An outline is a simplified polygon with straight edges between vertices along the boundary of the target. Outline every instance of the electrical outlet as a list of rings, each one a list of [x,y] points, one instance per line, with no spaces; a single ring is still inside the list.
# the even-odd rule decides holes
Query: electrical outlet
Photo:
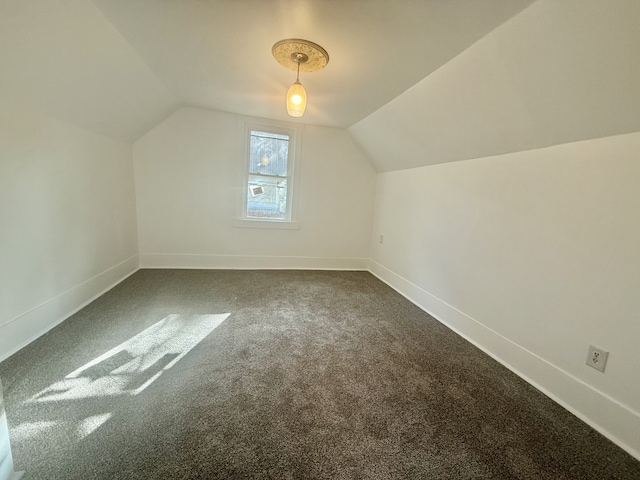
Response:
[[[382,236],[381,234],[379,237],[379,243],[382,244],[383,244],[384,238],[383,234]]]
[[[605,367],[609,352],[603,350],[593,346],[589,346],[588,354],[586,364],[602,372],[604,372]]]

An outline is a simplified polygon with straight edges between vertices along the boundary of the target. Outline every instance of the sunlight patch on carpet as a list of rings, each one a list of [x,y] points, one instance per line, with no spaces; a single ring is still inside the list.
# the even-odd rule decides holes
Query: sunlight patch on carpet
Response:
[[[51,421],[38,421],[34,422],[27,422],[21,423],[11,428],[11,439],[20,441],[23,440],[27,440],[32,437],[46,434],[47,430],[55,426],[57,422]]]
[[[96,358],[69,374],[62,380],[53,384],[32,397],[28,402],[52,402],[82,399],[94,397],[110,397],[133,396],[139,394],[173,366],[228,317],[229,313],[223,314],[193,315],[171,314],[135,336]]]
[[[81,439],[89,435],[107,421],[112,415],[112,413],[106,413],[104,414],[91,416],[82,420],[78,423],[78,434]]]

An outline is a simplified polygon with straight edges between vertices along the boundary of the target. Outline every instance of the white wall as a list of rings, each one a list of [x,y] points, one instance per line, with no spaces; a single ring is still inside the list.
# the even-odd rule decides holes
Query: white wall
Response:
[[[372,271],[427,310],[541,388],[633,454],[640,458],[640,357],[637,350],[640,331],[640,132],[499,156],[379,174],[372,237]],[[611,351],[605,374],[584,365],[589,343]],[[378,243],[380,233],[384,235],[384,244]]]
[[[5,106],[0,111],[0,360],[4,359],[61,321],[95,296],[137,269],[137,246],[131,146],[88,132],[66,123],[35,113]]]
[[[375,187],[375,173],[368,160],[343,129],[305,126],[303,133],[298,205],[299,230],[240,228],[232,227],[241,184],[238,164],[245,162],[239,149],[239,125],[244,119],[236,115],[203,109],[187,108],[180,110],[135,143],[134,154],[140,254],[142,267],[231,268],[314,268],[367,269]]]

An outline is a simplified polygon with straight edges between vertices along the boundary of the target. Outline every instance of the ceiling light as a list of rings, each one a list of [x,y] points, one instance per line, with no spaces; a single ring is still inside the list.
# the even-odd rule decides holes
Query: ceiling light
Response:
[[[307,72],[315,72],[325,67],[329,60],[328,53],[320,46],[307,40],[299,39],[287,39],[277,42],[272,48],[272,53],[275,59],[282,65],[297,72],[297,76],[296,80],[289,88],[287,92],[286,101],[287,112],[290,116],[297,117],[301,117],[304,113],[306,106],[307,95],[305,90],[299,80],[299,75],[300,71]]]

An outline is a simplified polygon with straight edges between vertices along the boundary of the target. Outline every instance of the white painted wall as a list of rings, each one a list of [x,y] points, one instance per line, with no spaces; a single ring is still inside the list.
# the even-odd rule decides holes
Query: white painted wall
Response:
[[[185,107],[136,142],[133,149],[134,155],[140,255],[142,267],[231,268],[312,268],[367,269],[375,184],[375,173],[370,163],[345,130],[305,125],[303,133],[298,196],[298,230],[243,228],[232,227],[241,180],[238,174],[238,163],[244,161],[238,147],[241,117],[233,114]]]
[[[58,323],[95,296],[137,269],[137,242],[131,146],[92,133],[58,120],[17,108],[10,109],[5,104],[0,112],[0,360],[4,359]]]
[[[640,333],[640,132],[499,156],[379,174],[372,237],[372,271],[427,310],[516,371],[640,458],[640,393],[638,344]],[[604,375],[584,364],[589,343],[611,352]],[[378,243],[380,233],[384,235],[384,244]]]

